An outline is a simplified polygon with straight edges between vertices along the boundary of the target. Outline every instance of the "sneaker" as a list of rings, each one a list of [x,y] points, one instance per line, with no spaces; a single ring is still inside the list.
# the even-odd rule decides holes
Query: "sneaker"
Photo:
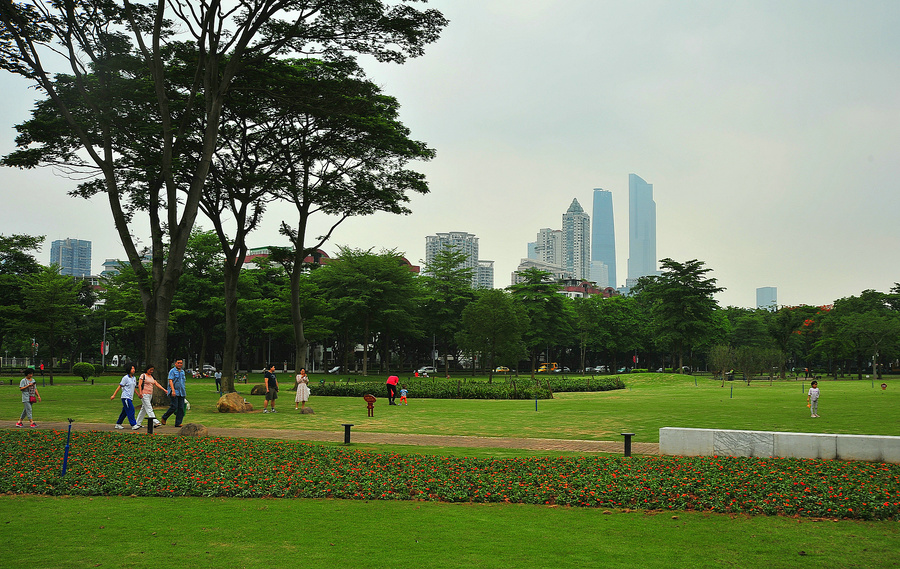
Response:
[[[24,426],[22,422],[21,421],[16,423],[16,427],[22,427]]]
[[[272,408],[271,413],[275,413],[277,412],[274,408],[273,410]]]
[[[132,426],[132,430],[138,430],[142,428],[142,425],[140,424],[134,424],[136,425]]]
[[[113,427],[116,429],[124,429],[123,425],[118,423]]]
[[[268,409],[264,409],[263,411],[264,415],[265,413],[269,413]]]
[[[159,420],[154,420],[154,426],[157,427],[161,426],[163,424],[158,421]]]
[[[38,426],[36,424],[32,422],[30,425],[30,427],[35,428]]]

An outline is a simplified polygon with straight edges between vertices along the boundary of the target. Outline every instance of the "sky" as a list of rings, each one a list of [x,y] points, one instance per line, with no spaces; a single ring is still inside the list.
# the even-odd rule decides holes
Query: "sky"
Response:
[[[562,216],[574,198],[590,214],[594,187],[613,192],[619,285],[624,285],[628,255],[628,174],[635,173],[652,185],[657,206],[657,252],[660,259],[702,260],[725,291],[716,296],[722,306],[754,307],[756,287],[777,286],[779,305],[820,305],[870,289],[886,291],[900,280],[897,255],[900,237],[900,1],[779,1],[431,0],[426,6],[442,11],[451,24],[423,56],[401,65],[361,61],[370,78],[401,103],[401,118],[415,139],[425,142],[438,153],[433,160],[416,166],[429,180],[430,194],[412,196],[409,216],[382,214],[346,220],[323,248],[333,256],[339,245],[372,250],[397,249],[416,265],[424,262],[426,235],[463,230],[479,237],[480,259],[494,260],[494,287],[504,287],[540,228],[561,228]],[[92,240],[95,273],[105,258],[123,257],[105,200],[67,197],[75,182],[51,170],[20,171],[2,167],[0,174],[0,233],[46,234],[47,242],[37,259],[49,264],[50,241],[67,237]],[[20,78],[0,73],[0,154],[14,149],[15,124],[26,120],[36,94]],[[292,220],[290,208],[271,207],[260,230],[250,236],[251,247],[288,244],[276,231],[282,219]],[[312,222],[311,238],[326,230],[326,219]],[[141,235],[146,222],[135,220],[135,234]]]

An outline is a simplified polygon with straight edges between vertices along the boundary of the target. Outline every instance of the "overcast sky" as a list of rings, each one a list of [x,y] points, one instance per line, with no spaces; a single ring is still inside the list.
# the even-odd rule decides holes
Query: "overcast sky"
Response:
[[[777,286],[779,304],[824,304],[869,289],[887,291],[899,278],[900,226],[900,1],[749,1],[433,0],[427,5],[443,12],[451,24],[423,57],[399,66],[363,62],[371,78],[402,103],[401,117],[414,136],[438,151],[436,159],[419,167],[428,176],[431,193],[412,198],[412,216],[381,215],[345,221],[324,250],[333,255],[337,245],[399,249],[416,265],[423,260],[426,234],[465,230],[480,237],[480,258],[495,261],[495,286],[504,288],[540,227],[561,228],[561,217],[575,197],[590,214],[593,188],[610,189],[614,197],[619,284],[624,284],[628,254],[628,173],[636,173],[655,187],[658,257],[704,261],[725,291],[718,296],[722,305],[754,307],[756,287]],[[68,237],[92,240],[95,273],[105,258],[123,256],[104,200],[87,201],[65,196],[73,183],[50,172],[0,169],[0,233],[44,234],[48,242],[38,260],[49,262],[49,241]],[[0,74],[0,153],[13,149],[13,125],[26,119],[35,95],[20,79]],[[278,222],[291,211],[272,208],[250,245],[287,244],[277,233]],[[326,224],[313,224],[312,237]],[[134,228],[144,234],[145,219]]]

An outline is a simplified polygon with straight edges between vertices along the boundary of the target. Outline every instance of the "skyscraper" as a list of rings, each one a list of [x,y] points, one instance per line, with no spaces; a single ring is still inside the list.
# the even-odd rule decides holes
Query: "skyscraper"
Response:
[[[562,244],[563,254],[562,265],[578,279],[590,279],[591,254],[590,249],[590,216],[583,210],[576,197],[570,205],[569,209],[562,215]]]
[[[656,238],[656,205],[653,199],[653,186],[634,174],[629,174],[629,250],[627,287],[631,287],[641,276],[651,276],[657,274]]]
[[[535,242],[529,244],[529,258],[562,267],[563,265],[563,248],[562,231],[548,228],[541,228],[538,233]],[[534,256],[531,255],[533,250]]]
[[[615,235],[612,196],[611,191],[600,189],[594,189],[593,196],[593,224],[591,242],[591,273],[590,280],[595,281],[600,288],[609,287],[617,287]]]
[[[472,288],[493,288],[493,261],[483,261],[478,260],[479,252],[478,236],[464,232],[449,232],[447,233],[438,233],[432,236],[426,236],[426,264],[431,264],[436,254],[446,246],[450,246],[467,256],[461,267],[472,270]]]
[[[58,265],[60,269],[60,274],[80,277],[91,276],[91,241],[72,239],[67,239],[63,240],[56,240],[51,243],[50,263]]]
[[[761,287],[756,289],[756,300],[758,309],[764,309],[772,311],[777,311],[777,287]]]

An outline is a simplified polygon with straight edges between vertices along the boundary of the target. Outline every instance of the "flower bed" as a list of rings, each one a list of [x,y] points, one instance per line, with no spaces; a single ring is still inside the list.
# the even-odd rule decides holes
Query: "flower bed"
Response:
[[[456,502],[500,502],[656,510],[682,510],[865,519],[900,519],[900,465],[811,460],[704,457],[605,457],[489,459],[374,453],[299,443],[248,439],[133,436],[116,433],[73,433],[68,474],[60,477],[65,433],[56,431],[5,431],[0,431],[0,492],[62,495],[214,496],[421,500]]]

